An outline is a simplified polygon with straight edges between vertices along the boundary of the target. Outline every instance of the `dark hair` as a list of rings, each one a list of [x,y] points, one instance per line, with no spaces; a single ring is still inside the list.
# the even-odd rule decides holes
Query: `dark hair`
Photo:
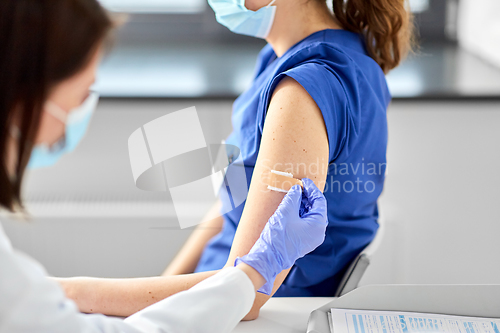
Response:
[[[364,35],[367,49],[370,55],[380,66],[385,73],[396,67],[412,48],[413,43],[414,29],[412,15],[409,10],[409,7],[406,0],[331,0],[333,3],[333,8],[335,16],[344,29],[355,32],[360,33]]]
[[[22,180],[39,127],[43,106],[52,88],[59,83],[77,73],[85,67],[107,36],[113,25],[109,16],[96,0],[0,0],[0,154],[2,161],[0,168],[0,208],[5,208],[11,211],[22,208],[21,189]],[[8,167],[8,145],[11,128],[14,118],[19,127],[18,151],[14,177],[9,176]]]

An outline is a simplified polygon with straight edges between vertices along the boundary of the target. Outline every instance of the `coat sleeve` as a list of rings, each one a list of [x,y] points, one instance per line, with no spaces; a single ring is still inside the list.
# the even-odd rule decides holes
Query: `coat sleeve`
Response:
[[[199,283],[190,289],[176,294],[137,313],[124,320],[145,332],[152,332],[157,322],[163,321],[167,324],[164,332],[205,333],[217,332],[222,333],[231,332],[242,318],[251,310],[255,297],[255,290],[251,281],[244,272],[234,267],[224,269],[215,275]]]
[[[250,311],[255,295],[254,287],[247,275],[239,269],[233,268],[226,269],[204,281],[189,290],[177,294],[145,309],[124,320],[116,318],[112,318],[97,314],[87,315],[79,312],[75,303],[65,297],[64,293],[57,283],[48,279],[45,271],[42,266],[27,256],[14,250],[0,226],[0,333],[119,333],[143,333],[150,332],[163,333],[186,332],[229,332]]]

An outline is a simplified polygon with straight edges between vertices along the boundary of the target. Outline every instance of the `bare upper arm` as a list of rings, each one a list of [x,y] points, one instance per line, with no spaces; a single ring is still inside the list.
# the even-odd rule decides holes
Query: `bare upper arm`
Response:
[[[232,265],[236,257],[247,253],[258,238],[269,217],[273,214],[283,197],[283,193],[268,190],[265,181],[271,169],[293,173],[295,178],[302,178],[306,177],[312,179],[322,191],[324,187],[327,173],[329,152],[327,132],[321,112],[315,102],[303,87],[296,81],[291,78],[286,77],[279,84],[275,90],[266,116],[260,148],[249,191],[248,196],[231,251],[228,264]]]
[[[315,102],[303,87],[294,79],[286,77],[278,85],[273,94],[266,117],[258,156],[243,213],[232,246],[227,265],[232,267],[237,257],[247,254],[258,238],[269,218],[275,211],[284,196],[283,193],[268,190],[265,181],[271,169],[290,172],[297,178],[311,178],[322,191],[324,189],[328,167],[329,150],[327,133],[322,114]],[[257,312],[267,299],[265,295],[259,294],[256,302]],[[275,291],[283,281],[287,274],[281,274],[276,280]]]

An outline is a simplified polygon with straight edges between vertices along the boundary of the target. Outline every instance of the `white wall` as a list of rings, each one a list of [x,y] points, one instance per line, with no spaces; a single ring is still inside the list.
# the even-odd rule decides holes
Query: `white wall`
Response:
[[[499,246],[500,222],[500,103],[454,102],[450,103],[394,103],[389,109],[389,125],[388,174],[385,191],[381,200],[381,209],[386,217],[387,227],[384,241],[361,284],[384,283],[500,283],[500,250]]]
[[[459,15],[457,25],[458,38],[460,45],[472,53],[500,67],[500,1],[496,0],[459,0]]]
[[[389,172],[381,206],[387,222],[386,236],[361,284],[384,283],[500,283],[499,247],[500,223],[500,102],[416,102],[408,103],[396,102],[389,109]],[[5,221],[4,225],[15,246],[41,260],[51,274],[62,276],[85,275],[117,277],[124,276],[143,276],[159,274],[191,231],[178,231],[174,218],[167,216],[148,217],[126,216],[93,219],[88,217],[42,218],[29,224]],[[150,201],[162,205],[168,198],[162,194],[142,192],[134,188],[128,163],[127,136],[140,125],[165,113],[191,107],[193,103],[152,101],[102,101],[89,135],[75,156],[69,157],[54,169],[31,175],[28,190],[39,203],[54,210],[68,195],[76,202],[96,210],[95,201],[115,202],[113,210],[119,215],[119,206]],[[216,142],[230,131],[230,102],[196,102],[207,140]],[[100,163],[87,164],[96,159]],[[77,175],[68,171],[77,169]]]

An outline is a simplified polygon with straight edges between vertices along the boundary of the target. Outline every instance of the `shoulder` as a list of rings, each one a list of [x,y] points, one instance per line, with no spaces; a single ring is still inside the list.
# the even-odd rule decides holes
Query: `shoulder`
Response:
[[[302,140],[320,144],[326,141],[327,153],[326,157],[330,162],[337,155],[346,134],[346,122],[348,118],[349,102],[344,87],[333,73],[325,69],[318,71],[306,70],[298,74],[294,71],[287,72],[277,84],[272,94],[264,125],[268,130],[271,126],[274,131],[284,128],[303,138]],[[318,66],[312,63],[313,68]]]
[[[379,65],[368,55],[363,42],[358,35],[350,32],[342,31],[338,32],[331,32],[326,39],[312,41],[304,44],[290,52],[282,61],[276,75],[292,73],[298,76],[310,77],[314,77],[316,82],[321,83],[325,81],[335,84],[339,81],[342,83],[347,82],[351,84],[363,80],[373,81],[375,79],[386,78]]]
[[[324,112],[330,113],[335,108],[346,103],[347,99],[345,77],[344,73],[340,73],[327,63],[318,60],[310,61],[302,63],[281,73],[276,79],[271,89],[271,99],[275,99],[278,96],[283,96],[284,102],[292,102],[302,105],[306,104],[311,106],[315,105]]]
[[[326,126],[320,109],[314,100],[300,84],[292,78],[286,76],[279,83],[274,91],[265,120],[259,156],[263,161],[271,161],[270,165],[275,166],[279,164],[282,168],[275,169],[293,173],[301,178],[306,177],[315,179],[310,176],[321,178],[318,174],[310,175],[303,170],[299,170],[301,166],[306,166],[319,160],[327,166],[329,157],[329,144]],[[320,175],[326,177],[326,173]]]
[[[302,85],[291,77],[284,77],[279,83],[273,93],[266,118],[265,127],[275,133],[282,131],[289,131],[290,137],[314,137],[325,128],[322,113],[316,102]]]
[[[352,49],[341,44],[328,41],[314,41],[292,51],[282,61],[283,65],[282,69],[289,69],[298,67],[304,64],[312,63],[316,64],[341,70],[345,69],[345,66],[354,66],[357,61],[361,58],[370,58],[359,50]],[[321,66],[316,67],[316,69],[321,71]]]
[[[275,87],[271,98],[270,109],[277,110],[283,116],[294,117],[298,117],[298,112],[295,112],[300,109],[301,116],[298,118],[301,118],[311,112],[319,111],[317,104],[308,92],[297,80],[290,76],[284,76]]]
[[[302,85],[296,80],[292,77],[287,75],[282,78],[276,86],[273,92],[272,97],[274,99],[283,99],[282,103],[283,102],[292,103],[297,103],[302,102],[302,98],[309,96],[309,95]]]

